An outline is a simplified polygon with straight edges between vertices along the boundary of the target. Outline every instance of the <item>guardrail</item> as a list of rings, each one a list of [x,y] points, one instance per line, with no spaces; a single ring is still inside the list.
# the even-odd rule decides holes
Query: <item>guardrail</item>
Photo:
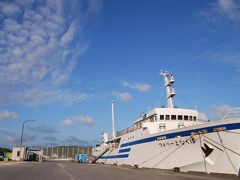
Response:
[[[224,119],[233,119],[240,118],[240,108],[233,108],[231,109],[227,112],[223,118]]]

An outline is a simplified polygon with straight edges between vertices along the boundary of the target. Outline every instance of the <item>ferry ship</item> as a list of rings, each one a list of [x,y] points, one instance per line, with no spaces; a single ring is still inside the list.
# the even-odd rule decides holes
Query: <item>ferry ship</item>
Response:
[[[210,173],[219,173],[234,174],[239,176],[240,172],[240,108],[236,108],[229,111],[221,120],[209,122],[208,120],[201,119],[200,113],[196,110],[180,108],[175,108],[173,102],[173,98],[176,94],[173,85],[175,81],[173,75],[167,71],[163,71],[159,74],[164,77],[164,85],[166,89],[167,108],[155,108],[143,115],[134,122],[132,127],[123,130],[119,132],[115,132],[114,121],[114,102],[112,105],[112,122],[113,130],[111,139],[108,139],[108,133],[102,133],[102,143],[93,149],[93,155],[96,163],[123,165],[129,165],[141,168],[141,167],[163,169],[171,169],[182,172],[195,171]]]

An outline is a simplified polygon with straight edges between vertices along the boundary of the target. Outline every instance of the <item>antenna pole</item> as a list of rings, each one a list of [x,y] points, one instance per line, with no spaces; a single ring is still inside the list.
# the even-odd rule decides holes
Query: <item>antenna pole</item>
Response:
[[[116,137],[115,128],[115,121],[114,108],[114,102],[112,102],[112,137],[115,138]]]

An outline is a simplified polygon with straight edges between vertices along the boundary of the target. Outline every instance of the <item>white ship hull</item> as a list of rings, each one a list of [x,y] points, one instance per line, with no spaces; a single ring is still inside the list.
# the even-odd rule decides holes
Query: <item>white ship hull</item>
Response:
[[[111,147],[106,151],[105,147],[102,147],[102,152],[95,152],[96,157],[100,154],[97,161],[98,163],[113,164],[121,165],[126,164],[134,166],[150,168],[167,169],[179,168],[182,171],[199,171],[209,173],[213,172],[216,173],[239,174],[240,162],[240,119],[234,119],[230,120],[216,121],[193,126],[151,134],[142,128],[138,130],[125,134],[116,138],[121,138],[120,143],[117,147]]]
[[[223,118],[225,120],[209,122],[204,118],[200,116],[200,113],[196,110],[180,108],[174,108],[173,98],[176,94],[173,85],[175,81],[172,74],[166,71],[160,73],[164,78],[164,85],[166,89],[167,108],[155,108],[143,115],[134,122],[132,127],[128,128],[116,133],[114,129],[114,112],[112,117],[113,127],[113,138],[109,141],[107,134],[103,133],[103,142],[100,147],[93,149],[93,153],[96,157],[97,162],[101,163],[122,165],[126,164],[139,167],[166,169],[174,169],[178,171],[197,171],[209,173],[223,173],[240,175],[240,108],[235,108],[229,111]]]

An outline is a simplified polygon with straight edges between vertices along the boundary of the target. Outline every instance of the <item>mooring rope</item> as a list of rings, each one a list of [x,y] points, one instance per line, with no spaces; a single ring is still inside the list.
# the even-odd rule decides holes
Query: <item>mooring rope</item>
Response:
[[[202,136],[203,136],[208,139],[220,146],[222,146],[228,150],[239,156],[240,156],[240,154],[237,152],[227,147],[222,145],[210,138],[202,134]]]
[[[187,139],[179,146],[172,152],[170,153],[161,160],[154,166],[152,167],[154,168],[165,160],[171,155],[174,153],[181,147],[189,140],[193,138],[191,135],[188,139]]]
[[[139,164],[139,165],[143,164],[152,159],[167,151],[175,147],[173,145],[172,147],[168,147],[170,148],[163,150],[165,151],[162,151],[155,155],[145,160]]]
[[[219,132],[217,131],[218,136],[221,144],[224,150],[224,152],[225,152],[230,163],[236,172],[237,174],[238,172],[238,171],[235,167],[232,161],[229,156],[229,155],[226,150],[225,146],[224,146],[222,138],[220,136]]]
[[[202,153],[204,162],[205,172],[208,173],[207,169],[207,165],[205,157],[201,147],[202,143],[202,139],[201,136],[202,136],[207,139],[213,142],[218,145],[223,147],[225,153],[229,161],[236,172],[237,174],[238,172],[238,171],[235,167],[227,152],[227,150],[239,156],[240,156],[240,154],[237,152],[229,148],[224,145],[221,137],[218,131],[216,131],[221,144],[220,144],[214,140],[204,135],[204,133],[198,132],[200,133],[193,134],[187,139],[183,142],[174,150],[161,159],[158,163],[153,166],[152,168],[154,168],[164,161],[170,156],[173,154],[189,140],[192,139],[196,142],[196,138],[195,140],[194,135],[199,135],[200,145],[200,146]],[[162,151],[159,153],[149,158],[144,161],[142,161],[139,165],[146,163],[148,161],[149,161],[163,153],[170,150],[176,146],[172,146],[174,147],[167,148],[166,150]],[[231,133],[240,134],[240,133],[236,132],[233,132],[224,130],[223,132]],[[216,146],[212,144],[213,146],[218,147]],[[209,143],[211,144],[210,141]]]

